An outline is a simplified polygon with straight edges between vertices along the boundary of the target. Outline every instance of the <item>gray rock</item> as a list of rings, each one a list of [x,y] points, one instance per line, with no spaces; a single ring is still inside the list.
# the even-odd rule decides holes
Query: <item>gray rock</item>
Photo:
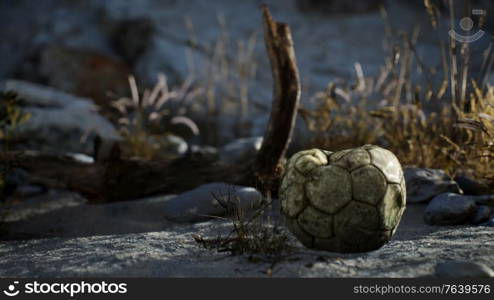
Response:
[[[208,161],[213,161],[218,159],[219,157],[217,148],[210,146],[209,146],[192,145],[189,150],[189,156],[193,159],[203,160]]]
[[[79,194],[64,190],[50,190],[43,194],[30,197],[27,200],[4,206],[8,213],[4,217],[3,221],[8,223],[22,221],[36,216],[43,215],[56,210],[67,207],[77,207],[87,202],[88,201],[79,195]],[[37,226],[41,229],[44,223],[40,222]],[[52,219],[51,222],[52,224],[55,219]]]
[[[93,157],[82,153],[67,153],[66,155],[70,157],[75,161],[79,162],[80,163],[93,164],[95,161]]]
[[[157,151],[155,156],[161,159],[165,159],[170,160],[178,158],[183,156],[187,153],[188,149],[188,145],[186,141],[182,138],[174,135],[168,135],[164,136],[147,136],[145,142],[148,147],[155,149]],[[111,147],[111,144],[107,145]]]
[[[31,115],[30,119],[19,128],[21,136],[25,136],[28,144],[32,149],[49,150],[65,153],[70,152],[93,154],[95,136],[98,135],[105,139],[119,139],[118,133],[112,124],[107,120],[97,113],[97,108],[90,99],[77,97],[46,87],[22,81],[9,80],[5,84],[5,88],[18,93],[24,104],[23,110]]]
[[[494,215],[491,215],[489,218],[490,219],[486,222],[478,225],[482,226],[489,227],[494,227]]]
[[[238,139],[224,146],[220,149],[219,154],[220,160],[231,163],[235,162],[244,161],[255,157],[260,148],[262,144],[263,138],[261,137],[252,137],[250,138],[244,138]]]
[[[94,49],[89,49],[85,47],[72,47],[53,43],[43,47],[40,56],[40,64],[39,68],[41,76],[45,79],[48,85],[61,91],[75,95],[92,99],[103,110],[107,113],[111,111],[111,99],[127,96],[129,90],[128,76],[132,73],[128,66],[117,57]],[[109,91],[113,96],[109,97]]]
[[[494,195],[481,195],[477,196],[469,196],[479,205],[484,205],[494,207]]]
[[[25,170],[18,168],[13,168],[12,170],[8,171],[6,181],[6,185],[4,191],[6,196],[12,193],[16,190],[18,186],[25,185],[29,184],[28,179],[29,174]],[[1,170],[2,166],[1,164],[0,167],[0,171]]]
[[[46,190],[41,186],[37,185],[22,185],[17,187],[13,195],[11,196],[14,198],[25,198],[37,195],[42,193]]]
[[[492,192],[488,185],[482,182],[473,179],[467,176],[461,175],[455,177],[455,180],[458,184],[463,193],[467,195],[483,195],[488,194]]]
[[[173,135],[168,135],[164,136],[148,136],[145,141],[148,147],[158,150],[155,156],[161,159],[172,160],[184,156],[187,152],[188,148],[188,144],[183,138]],[[110,148],[111,150],[111,144],[109,144]]]
[[[182,138],[177,136],[172,135],[168,135],[163,138],[163,140],[161,143],[162,147],[161,148],[164,153],[165,154],[173,156],[175,158],[185,155],[188,149],[188,145],[186,141]]]
[[[477,225],[485,222],[488,221],[492,213],[491,207],[482,205],[480,206],[478,206],[476,211],[474,215],[472,217],[470,221],[471,224]]]
[[[424,221],[430,225],[457,225],[464,224],[473,217],[476,211],[477,207],[474,200],[467,196],[467,197],[458,194],[450,193],[444,193],[434,198],[428,205],[424,214]]]
[[[413,168],[405,168],[404,172],[407,190],[407,203],[426,203],[436,196],[441,194],[450,192],[453,193],[462,193],[457,183],[450,178],[444,171],[435,169],[417,168]]]
[[[234,186],[223,183],[210,183],[198,187],[193,190],[186,192],[169,199],[164,203],[163,214],[168,219],[178,222],[195,222],[207,220],[213,217],[226,215],[225,209],[217,200],[218,198],[224,201],[230,198],[235,204],[239,200],[241,209],[248,210],[254,208],[262,203],[262,195],[256,189],[249,187]]]
[[[73,192],[50,190],[47,194],[35,197],[25,201],[5,207],[7,212],[2,227],[1,240],[25,239],[59,237],[65,238],[87,236],[144,232],[160,231],[171,226],[171,222],[166,220],[163,212],[164,204],[172,195],[158,197],[147,199],[106,204],[88,204],[86,199]]]
[[[86,200],[77,194],[66,191],[58,191],[50,190],[47,194],[35,197],[17,204],[6,207],[8,212],[4,219],[3,232],[0,239],[9,240],[22,238],[73,237],[158,231],[174,226],[180,226],[173,222],[192,222],[208,220],[213,216],[218,217],[225,216],[226,211],[213,199],[212,192],[224,199],[229,192],[240,199],[240,205],[245,212],[261,203],[262,198],[259,192],[252,188],[236,186],[229,186],[223,183],[213,183],[201,186],[191,191],[178,195],[167,195],[138,200],[105,204],[88,204]]]
[[[465,262],[450,261],[437,264],[435,268],[435,276],[442,278],[489,278],[494,277],[494,271],[490,268],[483,264],[476,263],[470,262]]]

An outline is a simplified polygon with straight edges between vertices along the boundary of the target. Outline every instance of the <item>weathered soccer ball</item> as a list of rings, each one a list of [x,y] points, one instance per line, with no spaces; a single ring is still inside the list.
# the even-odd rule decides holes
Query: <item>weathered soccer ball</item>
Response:
[[[377,146],[367,145],[361,147],[332,153],[332,152],[316,149],[299,152],[289,159],[281,182],[280,191],[281,209],[289,229],[306,247],[343,253],[371,251],[381,247],[388,242],[395,232],[406,206],[406,194],[404,177],[401,165],[393,153]]]

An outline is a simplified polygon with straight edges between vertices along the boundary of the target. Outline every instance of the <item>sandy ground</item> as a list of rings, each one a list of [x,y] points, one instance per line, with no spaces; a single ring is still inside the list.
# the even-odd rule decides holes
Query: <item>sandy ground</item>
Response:
[[[246,256],[236,256],[205,249],[194,241],[192,234],[200,234],[206,237],[213,237],[230,226],[225,221],[217,220],[194,224],[172,224],[151,216],[147,219],[125,215],[125,208],[136,204],[121,204],[120,213],[94,215],[89,219],[91,208],[79,208],[81,218],[73,217],[74,222],[65,231],[51,232],[52,238],[3,241],[0,245],[0,276],[48,277],[53,276],[61,277],[98,276],[147,277],[266,277],[271,263],[260,258],[253,261]],[[459,226],[455,227],[433,227],[425,225],[422,220],[424,205],[413,205],[408,207],[394,239],[379,250],[361,254],[342,254],[308,250],[295,241],[297,247],[293,254],[283,261],[273,266],[272,277],[415,277],[432,276],[436,263],[450,260],[478,262],[494,268],[494,230],[490,227]],[[86,232],[70,230],[78,224],[87,229],[90,225],[81,223],[93,223],[95,228],[100,224],[111,226],[105,231]],[[122,233],[126,231],[142,231],[139,233]],[[62,220],[51,220],[61,225]],[[165,230],[152,230],[161,227]]]

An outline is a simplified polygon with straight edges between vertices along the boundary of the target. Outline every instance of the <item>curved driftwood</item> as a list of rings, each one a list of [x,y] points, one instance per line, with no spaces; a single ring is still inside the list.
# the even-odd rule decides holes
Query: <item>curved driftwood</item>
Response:
[[[274,21],[267,6],[263,5],[263,15],[264,35],[266,48],[270,61],[274,86],[273,89],[273,98],[270,118],[261,148],[257,156],[255,168],[256,172],[256,177],[264,193],[275,192],[277,188],[279,179],[283,171],[283,161],[293,133],[300,99],[301,92],[299,74],[297,66],[291,31],[288,25]]]

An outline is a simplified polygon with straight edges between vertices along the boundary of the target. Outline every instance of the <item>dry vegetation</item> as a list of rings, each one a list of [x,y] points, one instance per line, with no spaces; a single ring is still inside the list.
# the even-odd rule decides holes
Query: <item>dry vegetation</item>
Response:
[[[359,146],[366,143],[377,144],[387,148],[394,152],[403,164],[443,169],[450,174],[467,173],[479,178],[494,179],[493,173],[490,167],[492,158],[492,138],[494,133],[493,88],[487,84],[486,76],[490,73],[494,58],[491,45],[485,52],[480,76],[471,75],[469,44],[459,44],[453,39],[447,42],[438,39],[440,53],[442,60],[441,67],[426,66],[416,50],[419,39],[419,27],[412,33],[395,33],[388,24],[387,28],[389,56],[377,77],[371,78],[365,77],[359,64],[355,65],[358,80],[354,86],[337,86],[331,83],[325,91],[317,94],[314,98],[319,104],[315,110],[302,109],[301,114],[308,127],[315,135],[313,146],[334,150]],[[432,2],[425,0],[426,10],[430,17],[432,29],[439,30],[441,25],[440,12]],[[454,11],[451,6],[450,12],[452,25],[454,22]],[[386,19],[386,13],[383,9],[383,14]]]
[[[217,132],[221,126],[229,125],[223,123],[223,115],[229,115],[235,117],[237,121],[233,129],[237,136],[246,136],[251,125],[249,116],[252,109],[252,101],[253,82],[257,75],[257,69],[258,63],[254,52],[257,42],[257,35],[254,31],[245,40],[233,36],[229,33],[227,22],[224,16],[220,14],[217,17],[219,32],[218,37],[209,44],[201,43],[196,34],[192,20],[186,18],[186,27],[189,33],[188,44],[188,66],[192,78],[203,78],[195,82],[201,93],[192,110],[196,112],[207,112],[207,118],[204,125],[213,130],[204,133],[203,141],[213,145],[217,145],[223,142]]]
[[[18,129],[20,125],[28,121],[31,114],[23,112],[20,106],[21,99],[13,92],[0,92],[0,145],[2,150],[9,150],[15,144],[20,142],[18,134]]]
[[[18,127],[29,120],[31,114],[23,112],[20,106],[20,100],[15,93],[9,92],[0,92],[0,155],[12,149],[16,144],[21,142],[18,136]],[[12,168],[12,163],[8,163],[0,158],[0,201],[3,201],[5,197],[5,190],[7,187],[7,178],[8,174]],[[0,213],[0,219],[1,217],[1,211]]]
[[[194,240],[208,249],[214,249],[220,252],[229,252],[233,255],[239,255],[246,254],[253,260],[262,259],[274,264],[284,258],[292,252],[293,248],[290,243],[285,231],[283,230],[282,223],[273,216],[272,202],[268,199],[263,199],[261,206],[255,209],[242,209],[239,198],[235,194],[235,190],[233,186],[229,186],[225,192],[220,191],[212,195],[215,199],[225,211],[226,218],[232,225],[231,231],[227,234],[219,234],[217,238],[204,238],[198,235],[194,236]],[[263,255],[263,257],[254,257],[254,255]]]
[[[311,102],[316,104],[316,109],[301,109],[299,113],[314,136],[312,143],[306,147],[320,147],[334,151],[366,144],[376,144],[392,150],[405,165],[443,169],[451,175],[466,173],[478,178],[494,179],[490,166],[494,128],[494,89],[486,81],[494,63],[493,44],[485,50],[481,70],[474,75],[471,69],[469,44],[462,44],[438,34],[437,43],[441,61],[440,66],[427,66],[419,55],[417,49],[420,42],[420,30],[448,30],[456,21],[452,1],[444,1],[450,5],[449,21],[432,1],[426,0],[424,12],[430,16],[430,28],[417,28],[412,32],[394,32],[384,9],[382,11],[386,28],[386,45],[389,54],[377,77],[366,77],[359,63],[355,64],[357,83],[337,86],[330,82],[327,89],[313,96]],[[239,136],[244,136],[249,127],[249,109],[253,111],[251,85],[256,77],[257,63],[254,53],[256,38],[255,33],[245,40],[236,40],[230,36],[224,17],[218,16],[220,31],[218,38],[210,44],[201,44],[197,39],[192,21],[186,20],[189,36],[187,41],[188,47],[190,75],[181,87],[169,91],[164,75],[153,89],[140,93],[134,79],[130,80],[132,99],[121,99],[114,104],[122,114],[121,122],[127,156],[136,156],[147,159],[162,159],[159,140],[163,136],[169,134],[169,125],[177,122],[188,127],[193,134],[198,134],[201,128],[201,142],[212,145],[222,144],[218,133],[224,114],[237,114],[235,133]],[[193,121],[185,116],[197,117],[197,112],[202,112],[203,116]]]
[[[120,114],[118,121],[120,132],[123,138],[122,149],[124,156],[129,157],[136,157],[148,160],[173,159],[165,149],[169,147],[168,142],[164,137],[168,135],[173,135],[169,128],[173,125],[180,125],[184,126],[194,135],[199,135],[199,130],[196,124],[189,118],[184,115],[183,106],[183,102],[188,101],[196,95],[196,91],[191,88],[189,81],[186,81],[180,88],[171,90],[169,89],[165,75],[160,75],[158,81],[154,87],[150,90],[145,89],[141,96],[134,76],[129,78],[129,85],[131,93],[131,98],[122,98],[113,102],[113,106],[117,109]]]
[[[2,160],[2,155],[13,148],[17,143],[21,142],[18,137],[18,126],[29,120],[30,114],[22,111],[19,104],[21,100],[17,96],[15,93],[9,92],[0,92],[0,236],[5,229],[4,226],[4,221],[8,214],[8,211],[5,206],[7,194],[9,193],[8,188],[7,179],[13,167],[13,163]]]
[[[218,15],[219,36],[209,44],[201,43],[196,36],[193,23],[189,18],[184,21],[189,34],[187,41],[186,39],[189,75],[178,88],[169,88],[166,75],[160,75],[155,86],[149,90],[140,88],[133,77],[129,78],[130,97],[113,100],[113,105],[119,112],[118,123],[123,139],[123,152],[126,157],[136,157],[153,160],[174,158],[166,155],[167,145],[162,143],[164,135],[184,135],[184,130],[174,131],[175,125],[182,125],[188,128],[185,136],[198,136],[202,143],[210,145],[218,145],[225,142],[218,134],[220,128],[232,124],[223,124],[226,114],[236,120],[233,129],[236,136],[247,136],[250,125],[249,108],[252,80],[256,77],[257,63],[254,54],[257,36],[254,32],[246,39],[235,39],[230,36],[224,16]]]
[[[386,30],[388,56],[378,75],[374,77],[366,77],[359,63],[355,64],[357,83],[340,86],[330,83],[326,90],[313,96],[311,102],[317,104],[315,109],[301,109],[300,113],[310,131],[314,133],[313,142],[305,147],[319,147],[335,151],[370,143],[389,148],[399,157],[403,164],[443,169],[450,174],[467,173],[479,178],[494,178],[489,168],[494,130],[494,90],[487,82],[487,76],[491,71],[494,61],[492,44],[485,52],[482,68],[475,76],[471,73],[469,44],[461,44],[452,39],[438,38],[438,49],[441,60],[440,66],[426,66],[416,50],[420,39],[420,27],[411,33],[394,32],[383,9],[383,14]],[[176,121],[188,127],[193,134],[197,134],[201,128],[201,142],[214,145],[222,142],[217,134],[222,121],[222,114],[236,113],[238,123],[235,129],[237,136],[244,135],[249,126],[248,121],[252,82],[256,77],[257,62],[254,53],[257,35],[253,34],[246,40],[235,40],[229,35],[224,17],[218,16],[218,22],[221,30],[217,39],[209,45],[201,44],[196,37],[192,21],[187,20],[190,76],[177,90],[169,90],[164,75],[152,90],[142,92],[140,97],[135,81],[131,79],[132,98],[116,100],[115,105],[122,114],[121,122],[127,155],[149,159],[166,158],[160,156],[160,137],[169,134],[168,126]],[[440,11],[432,1],[425,0],[425,12],[430,16],[430,29],[437,30],[448,28],[455,22],[454,9],[450,7],[450,20],[446,22]],[[206,116],[195,122],[185,116],[196,116],[199,111]],[[201,81],[194,78],[207,78]]]

